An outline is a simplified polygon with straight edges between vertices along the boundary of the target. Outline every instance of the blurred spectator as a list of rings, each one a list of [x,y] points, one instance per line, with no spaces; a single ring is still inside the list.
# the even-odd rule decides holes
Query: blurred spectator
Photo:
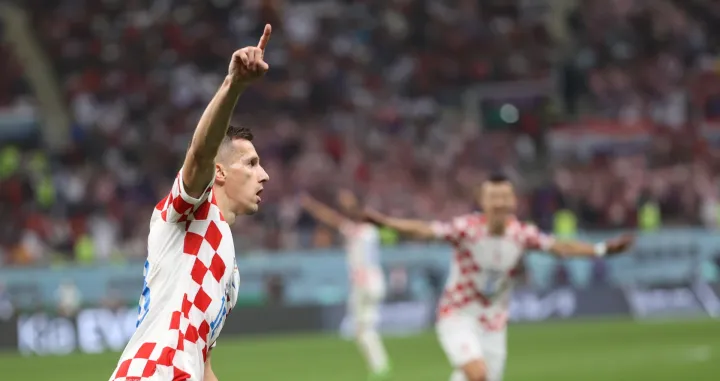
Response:
[[[658,210],[660,224],[701,224],[716,226],[720,155],[711,145],[700,149],[693,116],[698,108],[712,110],[713,92],[706,86],[693,93],[689,84],[699,76],[715,48],[714,24],[707,19],[712,2],[616,0],[587,0],[567,17],[570,38],[564,43],[554,41],[544,26],[544,10],[521,1],[489,2],[471,0],[411,1],[255,1],[239,2],[155,1],[45,2],[30,0],[24,3],[32,15],[38,37],[50,59],[74,120],[71,146],[60,152],[46,150],[37,140],[4,144],[0,150],[0,212],[18,222],[0,228],[1,261],[15,265],[43,264],[71,260],[86,262],[137,259],[144,257],[149,215],[174,178],[197,119],[227,70],[227,58],[235,48],[254,43],[265,21],[273,23],[274,33],[266,57],[272,68],[264,82],[248,90],[238,105],[238,121],[255,129],[257,148],[271,177],[260,213],[251,219],[240,219],[233,228],[239,253],[260,249],[278,250],[333,246],[338,239],[301,212],[294,197],[298,191],[326,191],[342,186],[361,192],[370,205],[400,216],[440,219],[474,209],[472,189],[488,172],[499,168],[509,172],[519,186],[521,215],[551,230],[554,212],[565,208],[574,214],[581,229],[635,227],[647,217],[642,211]],[[580,129],[596,134],[591,119],[608,126],[597,134],[620,138],[614,150],[602,145],[586,156],[575,143],[571,155],[541,149],[556,131]],[[472,107],[498,109],[497,118],[467,119],[461,94],[476,84],[518,83],[518,100],[488,99]],[[14,104],[33,106],[21,68],[13,58],[0,63],[9,75],[0,80],[0,106]],[[558,64],[562,69],[560,92],[564,107],[552,103],[555,94],[538,91],[529,81],[550,80]],[[627,133],[640,127],[646,143],[625,145]],[[12,58],[8,46],[1,45],[0,53]],[[694,104],[700,91],[708,102]]]

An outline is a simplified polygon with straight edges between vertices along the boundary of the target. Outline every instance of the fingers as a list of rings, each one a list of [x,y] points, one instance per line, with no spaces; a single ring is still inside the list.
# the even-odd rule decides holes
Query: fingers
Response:
[[[251,71],[256,71],[257,66],[257,62],[262,58],[260,56],[261,54],[258,48],[248,48],[247,50],[249,59],[249,63],[246,67]]]
[[[248,67],[250,60],[247,49],[240,49],[233,54],[234,58],[238,60],[242,63],[244,67]]]
[[[247,71],[252,72],[259,74],[264,73],[269,70],[269,66],[263,59],[262,50],[258,48],[254,47],[248,47],[239,50],[234,53],[233,56],[235,60],[239,60]]]
[[[270,24],[266,24],[262,35],[257,46],[262,52],[264,55],[264,51],[269,41],[272,32],[272,28]]]

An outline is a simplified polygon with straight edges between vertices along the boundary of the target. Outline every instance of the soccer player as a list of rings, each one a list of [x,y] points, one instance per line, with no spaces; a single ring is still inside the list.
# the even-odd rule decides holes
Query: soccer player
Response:
[[[267,24],[257,47],[247,47],[233,52],[229,67],[228,74],[199,121],[184,161],[168,195],[158,203],[151,217],[147,259],[144,270],[144,286],[140,300],[137,328],[126,347],[110,380],[125,381],[181,381],[217,381],[211,366],[210,354],[228,314],[236,303],[239,278],[230,226],[238,215],[256,213],[264,183],[270,178],[260,164],[258,155],[251,141],[253,137],[248,128],[228,127],[238,98],[251,83],[265,74],[270,68],[263,58],[271,33],[271,26]]]
[[[401,233],[422,239],[442,239],[448,241],[454,248],[450,272],[444,292],[439,301],[436,329],[441,345],[454,369],[450,381],[500,381],[503,377],[506,355],[506,325],[512,288],[517,274],[522,265],[524,254],[529,250],[540,250],[564,257],[601,257],[622,252],[632,244],[634,238],[627,236],[597,244],[574,241],[560,241],[538,231],[536,226],[519,221],[515,216],[516,197],[512,184],[503,175],[495,175],[483,183],[478,193],[478,200],[483,212],[460,216],[446,222],[430,222],[393,218],[372,210],[366,210],[366,218],[378,224],[395,229]]]
[[[373,225],[363,220],[362,210],[355,195],[349,191],[343,190],[338,193],[338,201],[342,214],[321,203],[308,195],[302,196],[301,204],[315,218],[326,225],[338,230],[344,236],[351,289],[348,304],[348,314],[353,317],[355,325],[356,341],[369,367],[371,381],[389,378],[390,368],[386,351],[377,330],[379,319],[379,308],[385,296],[385,282],[380,263],[380,239],[378,229]]]

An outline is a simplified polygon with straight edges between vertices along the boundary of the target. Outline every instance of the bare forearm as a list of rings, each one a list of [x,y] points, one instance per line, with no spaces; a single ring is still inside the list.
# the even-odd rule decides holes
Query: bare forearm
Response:
[[[602,257],[608,255],[617,255],[631,248],[634,243],[634,236],[630,234],[626,234],[619,237],[595,244],[578,241],[557,241],[551,245],[549,252],[564,257],[593,257],[591,256]]]
[[[208,371],[206,371],[204,379],[204,381],[219,381],[217,377],[213,372],[211,369]]]
[[[381,224],[395,230],[401,234],[420,239],[432,239],[436,237],[429,222],[418,220],[404,219],[388,217],[382,220]]]
[[[318,220],[324,224],[336,229],[339,229],[341,225],[345,222],[345,219],[338,213],[334,210],[319,202],[311,199],[305,201],[305,208],[314,218]]]
[[[185,160],[183,178],[190,194],[201,193],[214,174],[214,160],[220,145],[224,138],[234,111],[235,106],[246,85],[231,80],[228,75],[223,82],[219,89],[206,108],[199,121]]]
[[[210,358],[208,355],[208,358],[205,364],[204,375],[203,381],[218,381],[218,379],[214,373],[211,365]]]
[[[567,240],[569,241],[558,241],[554,243],[550,250],[552,253],[562,257],[589,257],[603,255],[598,253],[599,246],[595,244],[579,241]]]

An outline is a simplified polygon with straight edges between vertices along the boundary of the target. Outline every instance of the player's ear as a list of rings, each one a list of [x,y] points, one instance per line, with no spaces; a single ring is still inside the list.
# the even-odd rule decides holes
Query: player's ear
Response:
[[[224,167],[221,163],[216,162],[215,165],[215,183],[219,185],[223,185],[225,183],[226,179],[226,171]]]

